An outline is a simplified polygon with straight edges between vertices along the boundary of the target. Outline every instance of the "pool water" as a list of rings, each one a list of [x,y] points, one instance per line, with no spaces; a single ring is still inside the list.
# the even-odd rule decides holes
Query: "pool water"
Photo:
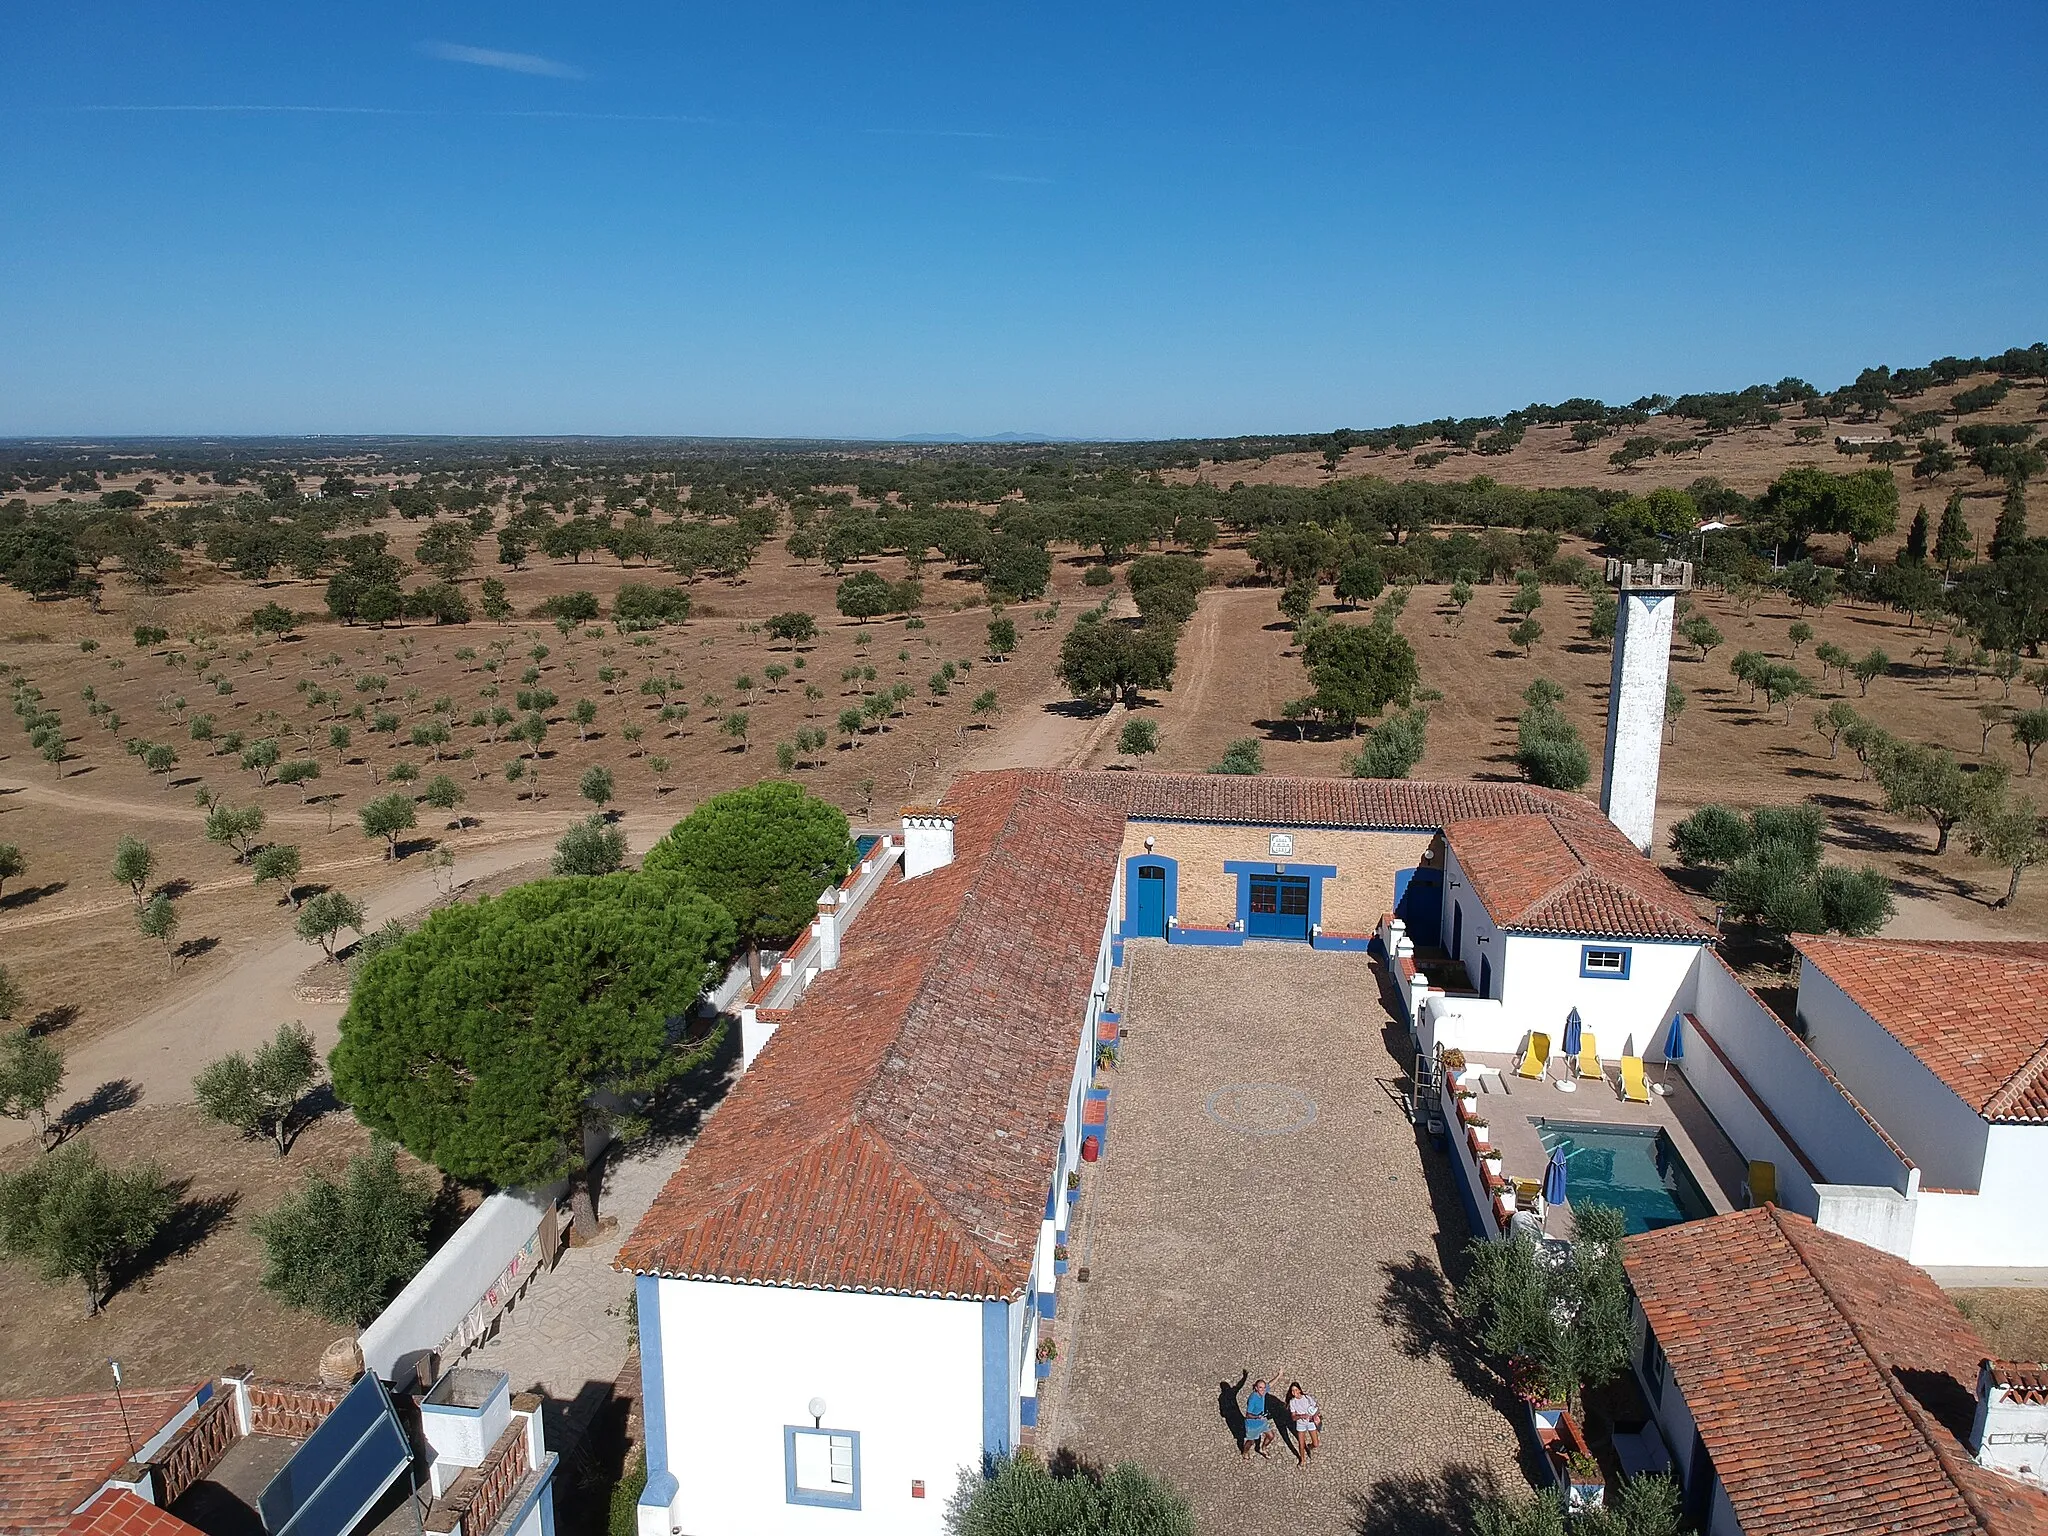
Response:
[[[1562,1145],[1568,1162],[1567,1198],[1570,1203],[1590,1203],[1617,1207],[1624,1213],[1629,1234],[1641,1233],[1712,1215],[1714,1211],[1668,1134],[1660,1128],[1631,1129],[1544,1120],[1537,1124],[1546,1155]]]

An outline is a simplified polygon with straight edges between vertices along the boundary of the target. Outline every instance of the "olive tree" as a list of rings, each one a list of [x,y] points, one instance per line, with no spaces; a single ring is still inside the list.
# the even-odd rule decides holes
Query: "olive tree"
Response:
[[[87,1314],[98,1314],[133,1260],[147,1248],[168,1221],[176,1202],[172,1189],[154,1162],[116,1170],[104,1165],[90,1144],[80,1141],[34,1161],[15,1174],[0,1174],[0,1249],[34,1261],[51,1281],[76,1280],[84,1286]]]
[[[26,1122],[33,1116],[42,1139],[47,1143],[50,1132],[49,1109],[64,1076],[63,1054],[53,1043],[24,1027],[0,1033],[0,1114]]]
[[[317,1173],[253,1225],[266,1253],[262,1285],[289,1304],[316,1312],[337,1325],[359,1327],[375,1318],[424,1263],[434,1192],[428,1179],[400,1168],[393,1144],[381,1140],[349,1160],[339,1183]]]
[[[207,1117],[235,1127],[248,1136],[265,1135],[274,1143],[280,1159],[287,1154],[300,1105],[320,1076],[321,1064],[311,1033],[299,1022],[281,1023],[274,1037],[248,1054],[233,1052],[207,1065],[193,1081],[195,1099]]]

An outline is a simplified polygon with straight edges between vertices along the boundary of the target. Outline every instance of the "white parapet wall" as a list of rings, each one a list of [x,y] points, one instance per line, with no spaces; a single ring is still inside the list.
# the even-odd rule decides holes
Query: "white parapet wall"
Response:
[[[551,1193],[507,1190],[488,1197],[381,1314],[363,1330],[359,1340],[366,1368],[388,1381],[412,1380],[422,1359],[441,1354],[452,1339],[460,1343],[466,1324],[479,1333],[551,1258],[555,1204]]]

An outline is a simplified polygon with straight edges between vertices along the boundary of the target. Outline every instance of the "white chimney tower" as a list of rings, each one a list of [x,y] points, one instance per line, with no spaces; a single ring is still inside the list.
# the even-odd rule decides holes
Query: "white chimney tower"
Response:
[[[1668,665],[1678,594],[1693,588],[1693,570],[1688,562],[1636,562],[1608,560],[1605,575],[1618,594],[1601,796],[1602,811],[1645,853],[1653,843],[1668,680]]]
[[[2048,1365],[2016,1363],[1987,1359],[1980,1362],[1976,1415],[1969,1443],[1979,1465],[2039,1487],[2048,1488]]]
[[[954,859],[954,836],[955,818],[952,810],[942,807],[906,807],[902,814],[902,830],[904,842],[902,878],[908,880],[950,865]]]

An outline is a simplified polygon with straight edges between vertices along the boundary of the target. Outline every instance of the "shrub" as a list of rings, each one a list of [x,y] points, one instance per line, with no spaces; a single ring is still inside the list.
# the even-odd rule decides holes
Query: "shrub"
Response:
[[[1591,774],[1589,753],[1577,730],[1549,700],[1531,702],[1519,717],[1515,760],[1528,780],[1543,787],[1571,791],[1583,786]]]
[[[597,619],[600,615],[600,607],[597,599],[590,591],[578,591],[550,596],[540,604],[537,611],[542,617],[579,623]]]
[[[612,620],[619,633],[632,633],[685,622],[690,616],[692,601],[690,595],[681,589],[629,583],[622,586],[614,598]]]
[[[1091,1536],[1095,1533],[1142,1533],[1146,1536],[1195,1536],[1195,1518],[1186,1500],[1166,1482],[1128,1462],[1104,1471],[1082,1464],[1055,1471],[1029,1453],[998,1458],[985,1469],[963,1468],[960,1485],[948,1509],[948,1529],[956,1536],[1022,1536],[1031,1532],[1052,1536]]]
[[[1158,750],[1159,738],[1156,722],[1143,719],[1133,719],[1126,722],[1120,732],[1117,747],[1119,753],[1132,756],[1141,756],[1153,754]]]
[[[626,837],[623,830],[606,822],[602,815],[593,815],[570,827],[558,841],[551,863],[551,872],[558,876],[595,876],[609,874],[623,867],[627,849]]]
[[[1426,729],[1429,716],[1426,708],[1418,707],[1406,710],[1373,729],[1361,750],[1344,764],[1355,778],[1405,779],[1421,759],[1426,747]]]
[[[1254,738],[1240,738],[1229,743],[1221,759],[1207,771],[1211,774],[1252,776],[1264,773],[1261,742]]]
[[[360,1326],[372,1320],[422,1265],[434,1191],[426,1178],[399,1169],[395,1145],[381,1141],[349,1160],[339,1184],[316,1172],[301,1188],[253,1224],[267,1256],[261,1284],[292,1306],[313,1310],[339,1326]]]

